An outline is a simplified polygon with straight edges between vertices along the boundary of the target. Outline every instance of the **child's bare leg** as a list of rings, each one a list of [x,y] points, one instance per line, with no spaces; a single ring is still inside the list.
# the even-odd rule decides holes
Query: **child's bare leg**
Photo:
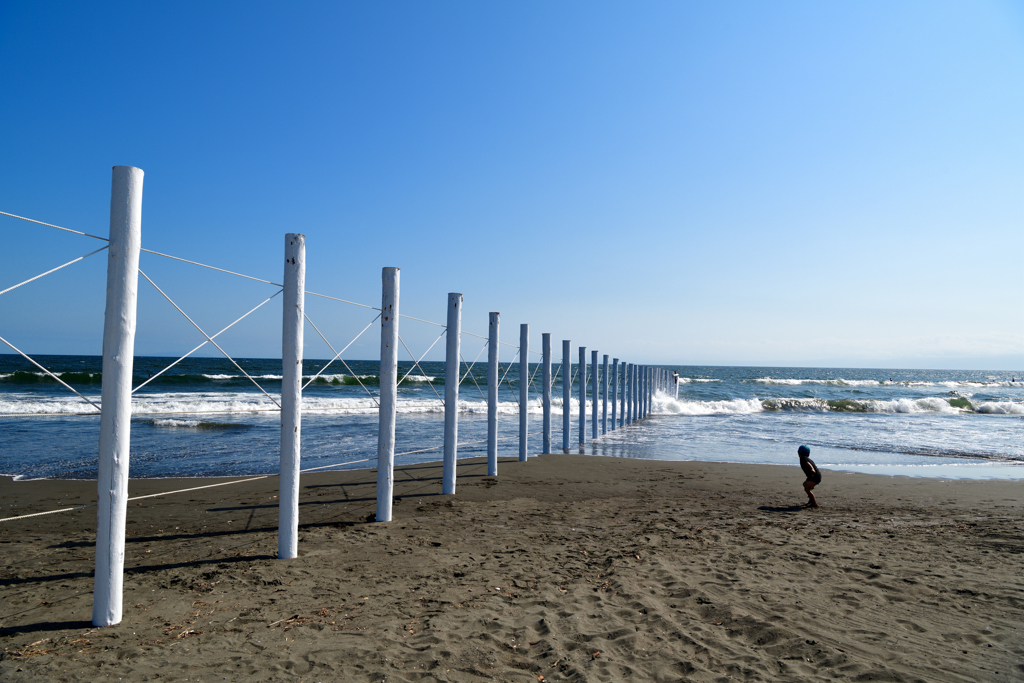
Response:
[[[811,507],[818,507],[815,497],[812,492],[812,490],[816,484],[812,481],[804,481],[804,488],[809,500],[808,505]]]

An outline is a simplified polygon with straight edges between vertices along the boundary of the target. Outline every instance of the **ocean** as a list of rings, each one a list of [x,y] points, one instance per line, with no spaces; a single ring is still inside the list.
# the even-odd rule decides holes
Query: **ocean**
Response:
[[[806,444],[819,468],[907,476],[962,478],[1024,478],[1024,377],[1014,372],[813,368],[661,366],[679,373],[678,391],[656,397],[649,418],[590,441],[578,446],[578,404],[572,402],[572,452],[644,459],[722,461],[797,466],[796,447]],[[281,360],[236,359],[240,366],[264,387],[260,390],[227,359],[188,358],[136,391],[133,404],[130,474],[133,478],[231,476],[277,473],[279,449],[279,413],[264,391],[276,399],[280,390]],[[99,419],[94,408],[17,355],[0,355],[0,473],[26,479],[87,479],[96,477]],[[324,371],[325,360],[305,360],[306,379],[321,373],[303,392],[302,468],[366,468],[375,466],[377,422],[374,399],[379,387],[379,361],[337,361]],[[396,439],[397,464],[440,460],[443,430],[444,362],[422,362],[418,368],[400,362],[399,400]],[[486,363],[476,363],[460,386],[459,458],[486,455]],[[37,360],[90,400],[99,403],[101,362],[98,356],[37,356]],[[518,364],[501,363],[505,381],[499,391],[499,457],[518,456]],[[541,453],[540,372],[531,363],[529,454]],[[561,371],[555,362],[552,444],[557,453],[562,445]],[[139,356],[134,367],[136,387],[152,377],[175,359]]]

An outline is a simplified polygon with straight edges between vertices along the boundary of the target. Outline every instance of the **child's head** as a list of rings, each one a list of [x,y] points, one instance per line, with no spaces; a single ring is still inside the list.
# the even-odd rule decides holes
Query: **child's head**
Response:
[[[804,458],[809,457],[810,453],[810,449],[805,445],[801,445],[798,449],[798,454],[800,458]]]

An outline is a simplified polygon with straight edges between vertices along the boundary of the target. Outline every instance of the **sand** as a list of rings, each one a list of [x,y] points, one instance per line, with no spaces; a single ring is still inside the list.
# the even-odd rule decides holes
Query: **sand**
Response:
[[[418,465],[398,469],[394,522],[374,524],[374,471],[303,475],[299,559],[276,561],[276,478],[134,501],[129,511],[123,622],[105,630],[90,627],[95,508],[0,523],[0,681],[616,681],[833,680],[876,681],[1024,681],[1024,499],[1021,482],[906,479],[825,471],[817,510],[804,509],[799,467],[790,467],[629,460],[575,455],[545,455],[523,463],[502,460],[499,478],[489,478],[480,460],[460,461],[458,495],[440,496],[440,466]],[[95,482],[16,482],[0,480],[0,517],[95,501]],[[132,496],[203,485],[216,480],[133,480]]]

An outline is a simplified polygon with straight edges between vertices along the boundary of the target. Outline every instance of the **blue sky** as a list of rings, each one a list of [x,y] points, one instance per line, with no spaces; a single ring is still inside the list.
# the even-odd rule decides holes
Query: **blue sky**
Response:
[[[143,240],[146,247],[277,281],[286,231],[307,235],[309,290],[378,305],[381,266],[402,267],[402,312],[443,322],[447,291],[465,294],[465,329],[484,333],[489,310],[502,311],[504,339],[515,343],[521,322],[530,322],[535,349],[543,331],[632,361],[657,363],[1024,369],[1021,262],[1024,245],[1024,5],[1011,2],[322,3],[37,3],[10,1],[0,5],[0,209],[105,236],[112,164],[144,168]],[[0,335],[35,353],[98,353],[102,321],[103,257],[96,257],[0,298]],[[274,292],[267,287],[145,255],[141,266],[201,324],[216,330]],[[0,289],[95,248],[92,241],[0,217],[5,254]],[[137,353],[175,355],[194,347],[198,334],[146,285],[141,288]],[[280,306],[276,301],[223,338],[235,356],[280,356]],[[309,314],[334,343],[344,344],[369,320],[362,309],[309,299]],[[437,331],[411,321],[401,331],[414,350],[424,349]],[[347,357],[376,357],[379,341],[369,332]],[[307,357],[331,355],[307,328]]]

